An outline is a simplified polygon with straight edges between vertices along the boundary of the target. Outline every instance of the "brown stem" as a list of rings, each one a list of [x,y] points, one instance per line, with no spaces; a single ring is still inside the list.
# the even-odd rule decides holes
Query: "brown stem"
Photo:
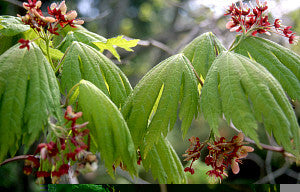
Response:
[[[274,146],[261,143],[257,143],[251,139],[247,137],[245,137],[245,141],[250,142],[248,143],[254,144],[260,146],[264,149],[276,152],[278,152],[282,153],[285,157],[287,157],[295,159],[295,156],[292,154],[285,151],[283,147]],[[230,127],[236,131],[239,132],[241,131],[237,129],[233,124],[234,123],[230,123]],[[225,120],[225,117],[224,118]]]
[[[31,156],[35,156],[33,155],[19,155],[21,156],[16,156],[12,158],[7,159],[1,163],[0,162],[0,167],[8,163],[21,160],[24,160]]]

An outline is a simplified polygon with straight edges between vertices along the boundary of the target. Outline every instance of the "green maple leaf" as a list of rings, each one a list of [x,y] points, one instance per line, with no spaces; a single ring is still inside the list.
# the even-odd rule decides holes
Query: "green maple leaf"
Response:
[[[244,134],[252,139],[259,144],[259,139],[256,130],[258,129],[257,122],[262,122],[269,135],[273,134],[278,144],[283,146],[285,150],[293,153],[299,158],[300,137],[299,126],[295,114],[289,101],[283,89],[280,84],[267,69],[258,63],[251,60],[239,54],[228,52],[222,52],[214,62],[209,71],[203,87],[200,101],[200,105],[205,118],[206,118],[215,134],[218,134],[219,118],[224,114],[228,122],[231,120],[236,127],[244,132]]]
[[[183,138],[187,132],[195,115],[197,116],[199,104],[199,96],[196,78],[194,74],[187,58],[182,54],[177,54],[163,61],[148,72],[136,86],[122,108],[122,112],[133,137],[136,147],[144,145],[145,155],[157,141],[161,133],[165,136],[174,126],[177,119],[177,110],[179,107],[179,117],[182,121],[181,127],[183,134]]]
[[[30,50],[19,48],[20,44],[17,44],[8,50],[0,56],[0,161],[2,161],[9,151],[11,156],[14,156],[21,143],[25,145],[27,149],[38,139],[46,124],[50,115],[54,115],[58,119],[60,116],[59,89],[55,75],[48,61],[40,49],[35,43],[30,43]]]
[[[153,177],[159,181],[159,183],[173,183],[177,184],[182,183],[186,183],[187,179],[182,165],[178,156],[173,148],[167,139],[162,135],[158,136],[158,141],[152,148],[149,152],[149,153],[146,158],[143,149],[141,149],[141,154],[143,158],[142,162],[144,167],[147,171],[151,169],[151,174],[152,172]]]
[[[117,36],[119,37],[112,38],[107,40],[106,43],[100,42],[93,42],[100,50],[102,53],[105,49],[111,52],[118,60],[119,61],[120,61],[120,57],[115,48],[115,46],[120,47],[126,50],[127,51],[133,51],[131,48],[136,46],[139,40],[140,39],[129,40],[123,39],[123,36]]]
[[[263,66],[279,81],[283,88],[292,99],[300,100],[300,56],[292,51],[278,44],[268,40],[262,38],[256,37],[247,37],[241,41],[234,51],[237,53],[241,54],[254,60],[259,63]]]

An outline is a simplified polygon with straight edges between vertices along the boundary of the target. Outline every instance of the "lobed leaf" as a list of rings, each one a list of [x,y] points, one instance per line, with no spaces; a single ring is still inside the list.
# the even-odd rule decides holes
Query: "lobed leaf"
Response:
[[[9,36],[13,36],[26,31],[30,29],[30,26],[28,25],[24,25],[21,20],[20,18],[12,16],[0,16],[0,26],[2,26],[0,29],[0,35]]]
[[[53,70],[42,52],[36,44],[32,43],[29,51],[26,49],[19,49],[20,44],[15,45],[0,56],[0,144],[1,142],[0,158],[1,162],[8,152],[13,156],[18,149],[23,137],[22,143],[29,147],[39,136],[44,127],[47,123],[49,115],[55,115],[58,119],[60,115],[60,96],[57,82]]]
[[[223,52],[214,62],[208,74],[203,87],[200,102],[201,108],[213,131],[217,134],[218,124],[218,119],[224,114],[227,120],[232,122],[236,127],[244,132],[248,136],[258,143],[259,141],[256,131],[257,127],[257,121],[263,122],[265,128],[269,134],[273,134],[277,142],[281,145],[288,151],[299,155],[299,127],[293,110],[279,82],[261,65],[239,54],[228,52]]]
[[[249,57],[265,67],[280,83],[289,96],[294,99],[300,100],[300,56],[288,49],[278,44],[266,39],[255,37],[250,36],[243,39],[234,51],[247,57]]]
[[[120,161],[123,162],[129,172],[136,175],[137,162],[135,148],[128,128],[126,123],[117,107],[103,92],[90,82],[85,80],[81,80],[79,86],[79,98],[78,102],[79,106],[82,110],[83,114],[83,119],[89,122],[88,127],[90,131],[91,136],[95,142],[95,149],[101,153],[101,158],[105,161],[105,165],[110,175],[113,175],[113,163],[117,166],[119,165]]]
[[[143,165],[146,170],[147,171],[151,170],[154,179],[157,179],[160,184],[173,183],[178,184],[182,183],[186,183],[186,177],[183,166],[182,165],[179,158],[169,142],[162,134],[161,136],[159,136],[158,142],[153,146],[146,157],[144,156],[143,151],[141,151],[141,155],[145,157],[142,161]]]
[[[132,89],[126,77],[120,69],[111,61],[98,51],[91,47],[83,43],[78,42],[74,41],[64,59],[63,64],[63,68],[61,82],[62,90],[69,90],[82,79],[88,80],[94,84],[106,94],[118,107],[122,106],[125,100],[130,93]]]
[[[165,137],[169,130],[173,128],[177,118],[177,113],[178,103],[180,103],[179,117],[182,119],[182,123],[181,127],[184,137],[194,117],[197,116],[197,111],[199,103],[199,95],[197,86],[197,82],[189,62],[187,58],[182,54],[178,54],[166,59],[149,71],[137,85],[127,100],[122,109],[122,112],[130,130],[136,147],[144,145],[145,155],[157,141],[162,132]]]
[[[226,50],[225,48],[212,32],[208,32],[203,34],[196,38],[185,47],[182,51],[183,54],[189,59],[196,71],[199,76],[202,75],[204,79],[205,79],[208,72],[212,64],[215,59],[221,52]]]
[[[124,39],[123,40],[123,36],[119,36],[114,38],[109,39],[108,38],[106,42],[93,42],[100,50],[102,53],[105,49],[109,51],[120,61],[120,57],[115,48],[115,46],[125,49],[127,51],[133,51],[131,48],[136,46],[139,40],[139,39],[128,40]]]

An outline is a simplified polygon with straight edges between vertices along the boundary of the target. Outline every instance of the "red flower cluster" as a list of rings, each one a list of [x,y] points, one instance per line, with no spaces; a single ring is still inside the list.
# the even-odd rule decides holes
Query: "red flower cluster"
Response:
[[[240,1],[238,7],[236,4],[232,4],[227,10],[225,15],[231,15],[231,20],[226,24],[226,28],[230,29],[230,31],[242,32],[247,34],[251,33],[254,37],[257,33],[264,34],[271,34],[268,32],[272,32],[288,38],[290,44],[294,43],[296,38],[295,34],[290,30],[291,26],[285,26],[281,25],[279,18],[275,20],[273,25],[271,25],[266,14],[268,7],[265,1],[262,5],[259,0],[256,0],[257,6],[251,10],[246,4],[244,4]]]
[[[21,39],[17,42],[21,43],[21,47],[20,45],[19,48],[22,49],[26,47],[28,50],[29,52],[30,47],[29,42],[30,44],[30,40]]]
[[[48,143],[43,143],[39,144],[35,152],[35,156],[30,156],[25,160],[24,173],[28,175],[32,173],[32,169],[35,168],[39,171],[36,172],[37,179],[37,183],[41,184],[45,182],[45,177],[51,177],[53,183],[58,183],[60,177],[68,173],[71,166],[77,160],[77,167],[74,174],[78,174],[84,169],[85,173],[93,171],[97,168],[97,160],[96,156],[85,150],[89,147],[85,143],[85,136],[89,133],[89,129],[83,129],[88,123],[79,124],[81,125],[76,124],[76,120],[82,116],[82,112],[75,113],[72,111],[72,107],[68,106],[64,116],[67,121],[66,125],[71,121],[71,128],[64,130],[62,128],[63,133],[59,135],[55,142],[51,141]]]
[[[85,22],[82,20],[76,19],[77,16],[77,12],[73,10],[67,13],[66,12],[67,8],[65,4],[65,1],[62,1],[58,6],[56,3],[52,3],[49,9],[49,6],[48,9],[48,13],[52,16],[49,16],[45,17],[40,9],[42,3],[41,1],[33,0],[28,0],[28,3],[23,2],[23,7],[27,10],[27,14],[24,16],[17,15],[22,19],[23,24],[29,25],[33,29],[39,34],[39,36],[44,38],[49,33],[45,33],[48,31],[51,34],[58,35],[60,34],[56,31],[58,30],[58,25],[60,25],[62,29],[63,28],[68,25],[72,27],[76,27],[75,24],[81,25]],[[29,40],[22,40],[20,48],[25,48],[29,49],[28,42],[24,42]],[[39,33],[44,33],[42,34]]]
[[[216,179],[222,180],[223,176],[227,176],[225,170],[230,166],[234,174],[238,173],[240,169],[238,164],[240,161],[239,159],[247,157],[248,152],[252,152],[254,149],[249,146],[244,146],[245,142],[243,142],[245,136],[241,133],[239,133],[238,136],[235,136],[229,141],[227,143],[224,137],[220,137],[219,141],[214,141],[214,143],[199,143],[199,138],[192,137],[189,141],[191,142],[191,146],[189,148],[183,156],[188,157],[184,161],[192,160],[190,167],[186,167],[184,171],[194,174],[194,169],[191,167],[194,161],[200,158],[200,152],[205,145],[207,144],[209,152],[205,159],[205,163],[213,168],[213,169],[207,172],[206,174]]]
[[[185,161],[189,161],[192,160],[190,167],[187,167],[183,170],[186,172],[191,172],[189,173],[194,174],[194,169],[192,168],[193,162],[199,159],[201,154],[201,152],[202,148],[206,145],[204,143],[200,143],[199,138],[197,137],[195,138],[194,136],[189,139],[190,143],[190,147],[184,152],[187,153],[182,155],[183,157],[187,157],[183,160]]]
[[[205,163],[213,168],[214,169],[209,171],[208,170],[207,175],[211,176],[217,179],[218,178],[223,179],[222,175],[227,176],[225,169],[231,165],[232,173],[236,174],[240,171],[238,163],[240,158],[245,158],[249,152],[255,151],[252,147],[248,146],[244,146],[245,142],[243,142],[245,136],[241,133],[239,133],[238,136],[234,136],[231,140],[231,141],[226,142],[225,138],[223,137],[220,138],[219,141],[215,141],[214,144],[212,144],[208,143],[208,147],[209,153],[205,159]]]

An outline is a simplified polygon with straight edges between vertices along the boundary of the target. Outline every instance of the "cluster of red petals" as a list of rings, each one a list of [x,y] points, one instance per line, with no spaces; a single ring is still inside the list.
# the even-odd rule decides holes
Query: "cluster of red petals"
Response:
[[[189,167],[187,167],[183,170],[186,172],[191,172],[189,173],[194,174],[194,169],[192,167],[193,163],[200,158],[202,148],[206,145],[202,143],[201,144],[199,138],[194,136],[189,139],[190,143],[190,147],[184,152],[186,153],[181,156],[185,157],[184,161],[188,161],[192,160],[192,161]]]
[[[33,156],[30,156],[26,159],[24,169],[23,168],[24,173],[28,175],[32,173],[32,168],[39,169],[36,173],[38,183],[41,184],[45,182],[44,177],[48,177],[51,175],[52,183],[57,183],[62,175],[68,174],[70,167],[71,163],[75,161],[79,163],[80,170],[81,169],[85,168],[86,162],[86,156],[89,156],[89,163],[97,162],[96,156],[89,152],[85,151],[88,147],[85,143],[86,139],[83,137],[89,134],[89,130],[83,128],[89,123],[76,124],[76,120],[82,116],[82,112],[74,113],[71,106],[68,106],[65,114],[65,118],[67,122],[71,122],[71,127],[66,131],[72,131],[71,135],[62,134],[60,138],[55,141],[51,141],[48,143],[40,143],[35,151],[35,155],[39,155],[39,159]],[[39,165],[45,162],[45,161],[50,162],[55,168],[55,170],[47,171],[42,169],[42,166]],[[84,164],[80,162],[84,160]],[[64,162],[61,164],[58,162]]]
[[[138,151],[138,157],[137,164],[140,165],[141,165],[142,159],[140,151]]]
[[[63,1],[59,4],[53,3],[51,4],[50,9],[48,6],[48,13],[52,16],[45,17],[40,9],[42,2],[40,1],[32,0],[28,0],[28,3],[24,2],[23,7],[27,10],[27,14],[24,16],[19,16],[22,20],[24,24],[28,25],[32,28],[38,32],[44,30],[56,35],[59,35],[58,31],[57,33],[58,27],[56,26],[60,25],[62,28],[68,25],[72,27],[76,27],[75,24],[79,24],[80,25],[84,23],[84,22],[85,21],[76,19],[77,15],[77,11],[71,11],[67,13],[66,12],[67,8],[65,4],[65,1]]]
[[[27,48],[29,51],[30,47],[30,44],[29,46],[30,40],[21,39],[17,42],[21,43],[21,46],[19,46],[20,49]]]
[[[249,146],[244,146],[245,142],[243,142],[245,136],[241,133],[237,134],[239,135],[233,137],[230,141],[226,141],[226,140],[223,136],[218,140],[212,143],[206,142],[201,144],[198,137],[192,137],[189,139],[190,143],[190,147],[187,149],[183,155],[185,157],[184,161],[188,161],[192,160],[191,165],[183,170],[192,174],[195,172],[192,166],[193,162],[200,158],[200,153],[203,148],[206,144],[208,145],[207,149],[209,150],[209,154],[206,156],[205,161],[206,165],[211,166],[212,170],[208,171],[206,174],[216,179],[222,180],[228,174],[224,171],[231,165],[232,172],[236,175],[239,171],[239,167],[238,162],[239,164],[241,158],[245,158],[250,151],[251,153],[254,149]]]
[[[205,157],[205,162],[209,167],[210,165],[213,169],[207,172],[207,175],[211,176],[217,179],[223,179],[223,176],[227,176],[225,169],[231,166],[232,171],[235,175],[236,174],[240,171],[238,163],[239,163],[241,158],[245,158],[247,156],[248,152],[252,152],[254,150],[252,147],[248,146],[244,146],[245,142],[243,142],[245,136],[241,133],[239,133],[238,136],[234,136],[231,140],[232,141],[226,141],[224,137],[220,137],[219,141],[215,141],[213,144],[209,143],[208,142],[208,146],[209,154]]]
[[[271,32],[276,33],[289,39],[289,43],[292,44],[295,42],[296,37],[294,33],[290,30],[291,26],[282,26],[279,19],[275,19],[274,24],[270,23],[266,14],[268,8],[266,0],[263,4],[258,0],[256,0],[257,5],[254,9],[249,8],[244,4],[240,1],[238,7],[235,3],[228,7],[225,15],[231,15],[231,20],[226,24],[226,28],[230,29],[230,31],[242,32],[245,33],[250,32],[254,37],[257,33],[264,34],[262,33],[268,34]]]
[[[38,169],[40,166],[40,159],[34,156],[31,155],[26,158],[28,159],[25,159],[25,161],[23,169],[23,173],[27,175],[29,175],[33,172],[33,168]]]

